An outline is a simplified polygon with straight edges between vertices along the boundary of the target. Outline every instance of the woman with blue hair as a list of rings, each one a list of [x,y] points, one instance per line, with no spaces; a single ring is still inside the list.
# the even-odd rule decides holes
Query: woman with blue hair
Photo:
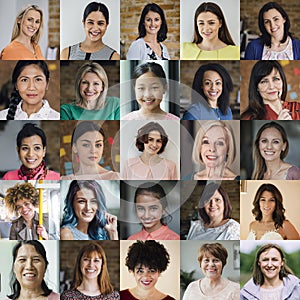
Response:
[[[101,187],[95,180],[88,181],[86,180],[73,180],[70,185],[65,200],[65,204],[61,230],[61,240],[118,240],[117,221],[117,217],[108,213],[107,212],[105,196]]]

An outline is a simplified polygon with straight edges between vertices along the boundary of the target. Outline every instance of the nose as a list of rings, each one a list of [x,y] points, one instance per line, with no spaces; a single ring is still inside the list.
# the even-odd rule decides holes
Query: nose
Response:
[[[31,269],[32,267],[32,259],[28,258],[27,260],[26,258],[25,267],[27,269]]]
[[[89,201],[87,201],[85,207],[86,211],[89,211],[91,206]]]
[[[215,144],[214,143],[210,143],[210,145],[209,149],[211,152],[215,152]]]
[[[33,90],[37,87],[35,87],[35,83],[33,79],[31,80],[29,80],[28,84],[28,88],[29,90]]]
[[[268,141],[267,144],[267,149],[271,149],[272,148],[272,144],[271,141]]]
[[[30,147],[29,146],[28,153],[29,157],[30,156],[34,153],[34,149]]]
[[[150,214],[148,209],[145,209],[143,214],[143,218],[145,218],[146,219],[150,217]]]
[[[146,88],[144,91],[144,97],[147,98],[151,98],[152,94],[150,90],[151,89]]]

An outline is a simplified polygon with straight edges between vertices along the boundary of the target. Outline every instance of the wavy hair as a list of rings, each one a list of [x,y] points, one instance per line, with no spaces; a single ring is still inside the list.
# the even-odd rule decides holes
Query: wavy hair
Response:
[[[98,203],[98,208],[94,218],[90,223],[88,227],[88,234],[92,240],[109,240],[107,233],[105,229],[106,222],[105,213],[107,211],[106,202],[105,196],[101,186],[94,180],[73,180],[70,184],[68,192],[65,199],[65,204],[63,216],[62,221],[62,226],[70,225],[75,226],[78,224],[78,220],[74,210],[73,204],[76,193],[80,190],[84,189],[88,189],[94,192],[96,198]]]

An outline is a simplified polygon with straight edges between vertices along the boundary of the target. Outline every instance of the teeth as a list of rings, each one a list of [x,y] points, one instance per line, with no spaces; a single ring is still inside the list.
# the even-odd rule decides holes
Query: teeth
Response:
[[[217,157],[218,156],[214,156],[208,155],[207,158],[212,159],[216,159]]]
[[[93,273],[97,271],[95,270],[89,269],[85,270],[89,273]]]
[[[36,274],[29,273],[25,274],[23,276],[31,278],[36,276],[34,275]]]

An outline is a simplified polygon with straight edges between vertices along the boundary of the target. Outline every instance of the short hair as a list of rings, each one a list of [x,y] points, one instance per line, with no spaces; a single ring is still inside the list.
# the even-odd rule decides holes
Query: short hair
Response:
[[[274,69],[278,71],[282,80],[283,84],[281,98],[284,102],[287,94],[287,82],[285,74],[281,65],[278,61],[274,61],[270,60],[264,61],[263,60],[255,63],[253,67],[251,72],[249,85],[248,90],[248,95],[249,103],[247,108],[241,116],[241,118],[248,117],[251,119],[256,119],[260,120],[265,119],[266,114],[266,110],[264,105],[263,100],[258,89],[258,85],[262,79],[270,74]]]
[[[113,287],[110,281],[110,277],[108,272],[107,261],[106,255],[104,249],[100,246],[99,242],[89,242],[81,247],[77,255],[75,264],[74,268],[73,279],[71,285],[72,288],[75,289],[82,283],[83,279],[83,275],[81,270],[81,266],[82,260],[84,256],[90,256],[94,253],[96,253],[102,261],[101,271],[97,278],[98,285],[100,290],[101,294],[107,295],[113,292]]]
[[[268,183],[265,184],[262,184],[258,189],[255,195],[253,203],[254,208],[252,209],[252,213],[257,221],[261,221],[262,219],[262,212],[261,212],[259,204],[262,193],[266,191],[271,193],[275,199],[276,203],[275,209],[272,215],[272,220],[273,218],[275,228],[278,229],[283,226],[283,223],[285,219],[286,219],[284,214],[285,210],[283,206],[283,198],[281,193],[275,185]]]
[[[136,145],[137,149],[141,152],[143,152],[145,148],[144,144],[148,144],[148,139],[149,133],[153,131],[157,131],[160,133],[162,142],[162,146],[158,153],[159,154],[163,153],[168,142],[168,135],[160,124],[155,122],[150,122],[138,129],[138,133],[136,139]]]
[[[269,47],[271,46],[271,37],[267,31],[266,30],[264,22],[264,13],[270,10],[270,9],[274,9],[278,11],[285,20],[284,27],[284,34],[282,40],[279,42],[284,43],[285,43],[288,37],[288,36],[292,37],[291,33],[289,32],[290,26],[290,21],[288,15],[282,7],[276,2],[268,2],[260,9],[258,17],[258,24],[260,31],[262,35],[261,36],[263,43],[264,44]]]
[[[135,87],[136,82],[136,78],[137,79],[144,74],[151,72],[152,73],[157,77],[159,78],[161,82],[164,87],[167,85],[166,75],[163,68],[160,64],[153,62],[145,62],[147,63],[143,63],[136,66],[133,72],[132,77],[133,83]]]
[[[172,216],[168,214],[166,210],[168,206],[168,204],[165,191],[161,185],[157,183],[151,182],[147,182],[138,186],[138,187],[135,192],[134,199],[134,203],[136,204],[137,197],[140,195],[149,195],[149,194],[153,197],[159,200],[161,204],[163,209],[166,213],[166,216],[162,216],[161,221],[160,219],[161,224],[165,225],[172,220]]]
[[[202,160],[201,154],[201,150],[202,140],[207,131],[211,129],[213,127],[222,127],[226,135],[226,140],[228,149],[227,156],[226,165],[228,166],[232,164],[235,158],[236,154],[235,144],[234,137],[230,124],[222,121],[209,121],[202,124],[196,135],[194,144],[193,149],[192,156],[193,160],[196,164],[200,164],[204,165],[203,158]]]
[[[198,16],[202,13],[209,12],[217,16],[222,25],[219,29],[218,36],[219,39],[223,42],[228,45],[235,45],[235,44],[231,36],[226,23],[224,15],[221,9],[217,4],[210,2],[204,2],[196,9],[194,17],[194,36],[193,43],[197,44],[201,43],[203,39],[200,34],[198,30],[197,21]]]
[[[225,68],[221,65],[217,63],[208,63],[199,67],[194,77],[192,88],[192,103],[199,103],[199,94],[207,101],[208,101],[206,96],[203,91],[203,83],[204,73],[208,71],[213,71],[219,74],[222,79],[222,92],[217,101],[217,104],[223,114],[226,114],[229,106],[229,96],[233,89],[233,83],[231,78],[229,74]]]
[[[98,11],[102,13],[105,19],[107,24],[109,24],[109,11],[107,7],[104,3],[98,2],[90,2],[85,8],[83,15],[83,21],[85,22],[88,16],[91,12]]]
[[[228,253],[226,249],[222,244],[218,243],[205,243],[199,248],[198,257],[199,264],[201,265],[201,262],[204,256],[208,253],[221,260],[222,264],[222,271],[226,264],[228,256]]]
[[[269,128],[274,128],[280,132],[282,140],[286,145],[284,151],[281,151],[280,155],[280,159],[282,160],[287,156],[289,149],[289,144],[287,134],[284,128],[279,123],[272,121],[273,122],[266,123],[262,126],[261,126],[256,135],[254,143],[253,148],[252,154],[254,163],[254,169],[252,175],[252,179],[258,180],[263,179],[265,173],[267,168],[266,165],[264,158],[261,155],[259,148],[259,144],[261,136],[264,131]]]
[[[167,37],[167,35],[168,29],[166,20],[163,9],[158,5],[155,3],[149,3],[143,8],[142,13],[139,21],[138,30],[139,34],[138,38],[141,38],[146,36],[146,31],[144,23],[145,21],[145,16],[151,11],[159,14],[162,22],[160,29],[158,32],[157,37],[157,41],[160,42],[164,41]]]
[[[103,67],[99,64],[95,62],[86,62],[79,68],[76,74],[75,85],[75,91],[76,99],[75,103],[78,105],[82,105],[86,103],[83,102],[85,102],[80,93],[80,88],[81,82],[84,76],[88,73],[92,73],[96,74],[101,81],[102,81],[103,89],[96,101],[96,109],[101,109],[104,107],[107,94],[108,90],[108,78],[106,73]]]
[[[94,218],[90,223],[88,227],[88,235],[94,240],[107,240],[108,238],[107,233],[105,229],[106,223],[105,213],[107,210],[106,203],[106,199],[102,188],[98,182],[94,180],[73,180],[70,184],[68,192],[65,199],[65,204],[63,216],[62,221],[62,226],[70,225],[75,226],[77,225],[78,221],[77,217],[74,211],[73,205],[74,199],[78,191],[85,188],[93,191],[97,200],[98,208]]]
[[[47,267],[49,263],[47,259],[46,251],[43,245],[43,244],[36,240],[28,240],[26,241],[19,241],[14,247],[12,251],[13,259],[12,267],[11,272],[10,286],[12,291],[12,294],[7,297],[10,299],[18,299],[20,295],[21,287],[20,283],[19,282],[16,277],[14,270],[14,264],[16,260],[18,253],[19,249],[24,245],[30,245],[34,247],[37,252],[37,253],[41,255],[45,263],[45,270],[47,270]],[[48,288],[48,287],[44,279],[43,278],[41,285],[41,287],[43,291],[43,296],[48,296],[51,294],[52,290]]]
[[[127,266],[128,270],[134,272],[136,267],[144,266],[155,270],[161,273],[166,270],[170,261],[170,256],[163,244],[162,244],[153,240],[140,241],[140,240],[130,245],[127,255],[125,265]]]
[[[42,33],[43,27],[43,12],[41,8],[40,8],[36,5],[28,5],[20,10],[17,15],[14,24],[12,34],[11,41],[15,40],[19,35],[21,30],[21,25],[23,22],[25,17],[30,10],[34,10],[40,13],[40,26],[36,33],[31,37],[31,42],[37,44],[38,44],[39,41]]]
[[[288,276],[289,274],[293,274],[292,270],[286,265],[286,262],[284,254],[281,248],[277,244],[273,244],[269,243],[271,244],[266,244],[261,246],[257,251],[254,263],[253,270],[253,280],[256,285],[263,285],[264,281],[264,276],[259,265],[259,263],[260,255],[265,252],[273,248],[277,250],[280,254],[281,258],[284,263],[280,270],[279,275],[280,280],[283,280],[283,278]]]
[[[35,206],[39,205],[38,204],[39,198],[39,193],[37,189],[30,183],[26,182],[28,183],[17,183],[12,187],[8,188],[4,199],[6,204],[8,208],[11,212],[17,212],[16,205],[17,200],[27,199]]]
[[[43,148],[45,148],[47,143],[47,141],[46,136],[44,132],[41,128],[37,127],[37,125],[33,123],[25,123],[20,131],[18,132],[16,140],[17,146],[20,149],[23,139],[34,136],[36,135],[40,137],[42,142]]]
[[[18,105],[22,99],[17,88],[17,81],[22,71],[27,67],[31,65],[35,65],[39,67],[42,71],[46,78],[47,83],[49,83],[50,73],[46,62],[42,60],[19,60],[16,65],[14,69],[12,74],[12,78],[13,90],[11,94],[9,106],[7,115],[6,119],[9,120],[14,120],[15,116],[15,113]]]
[[[204,207],[216,191],[218,191],[221,195],[224,203],[224,207],[223,220],[231,218],[232,208],[229,197],[227,193],[223,187],[218,183],[214,182],[210,182],[210,183],[206,185],[203,191],[199,201],[199,209],[198,211],[199,215],[205,224],[209,224],[210,220],[210,219],[206,212]]]

